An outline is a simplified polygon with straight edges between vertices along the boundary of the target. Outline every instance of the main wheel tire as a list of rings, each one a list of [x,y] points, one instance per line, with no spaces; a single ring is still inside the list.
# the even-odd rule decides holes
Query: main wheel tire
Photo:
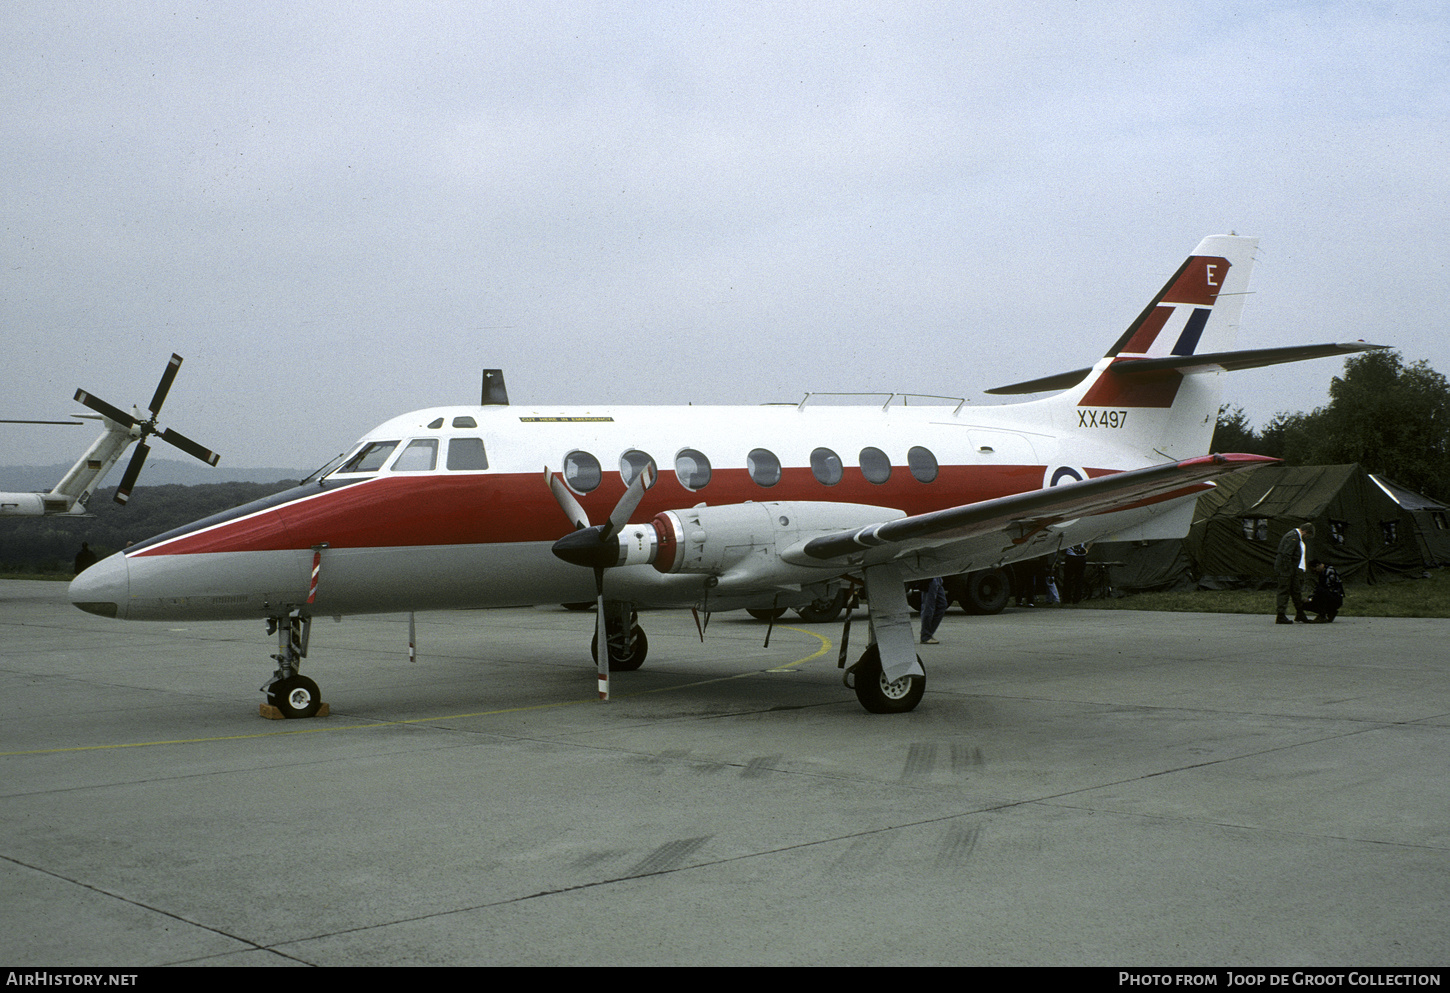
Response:
[[[854,674],[854,690],[863,708],[872,713],[904,713],[915,709],[923,697],[926,681],[924,675],[908,675],[889,682],[885,679],[880,660],[879,647],[873,643],[865,652],[853,670]],[[918,665],[922,664],[918,655]]]
[[[810,623],[819,623],[833,621],[839,617],[845,605],[845,592],[841,591],[831,598],[817,600],[805,607],[797,608],[797,612],[803,621]]]
[[[783,607],[778,608],[747,608],[748,615],[757,620],[762,621],[768,621],[777,620],[786,614],[789,608]]]
[[[287,718],[310,718],[318,712],[322,702],[317,684],[309,678],[301,675],[295,675],[274,683],[269,690],[268,700],[271,705],[275,707]]]
[[[988,615],[1000,613],[1006,606],[1011,594],[1011,581],[1007,573],[1001,569],[989,569],[969,574],[966,578],[960,598],[963,609],[969,614]]]
[[[643,628],[635,627],[632,632],[633,638],[633,650],[631,654],[625,657],[610,655],[609,666],[612,672],[634,671],[641,667],[647,655],[648,649],[648,640]],[[598,636],[597,631],[591,641],[591,654],[597,665],[598,659]]]

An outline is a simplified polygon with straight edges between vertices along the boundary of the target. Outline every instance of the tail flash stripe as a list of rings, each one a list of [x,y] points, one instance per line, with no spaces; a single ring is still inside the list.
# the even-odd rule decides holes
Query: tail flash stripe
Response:
[[[1155,312],[1160,302],[1164,300],[1172,289],[1179,283],[1194,261],[1195,257],[1189,256],[1138,317],[1108,351],[1106,356],[1115,356],[1126,349],[1128,343],[1136,338],[1140,329]]]
[[[1174,346],[1171,354],[1176,356],[1193,355],[1208,319],[1211,314],[1211,310],[1206,308],[1197,308],[1192,313],[1187,321],[1183,331]]]
[[[1131,338],[1118,350],[1122,353],[1146,354],[1176,308],[1169,306],[1156,306],[1150,313],[1146,314]]]
[[[1206,306],[1213,306],[1224,280],[1231,266],[1227,259],[1221,257],[1193,256],[1188,266],[1182,270],[1162,298],[1162,302]]]

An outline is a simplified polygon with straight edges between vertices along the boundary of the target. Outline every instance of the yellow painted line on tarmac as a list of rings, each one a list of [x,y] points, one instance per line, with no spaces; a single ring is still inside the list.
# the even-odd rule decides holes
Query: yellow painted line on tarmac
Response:
[[[772,668],[764,671],[775,673],[792,671],[798,666],[814,660],[824,655],[832,646],[832,641],[812,630],[793,627],[783,626],[782,629],[808,635],[817,639],[820,643],[820,648],[814,653],[797,661],[781,666]]]
[[[380,721],[364,724],[310,727],[235,735],[99,745],[88,745],[17,751],[0,752],[0,757],[51,754],[244,740],[335,731],[361,730],[422,724],[433,722],[544,710],[599,702],[595,696],[585,698],[494,710],[396,721]],[[814,631],[792,627],[782,629],[809,635],[822,643],[815,652],[793,662],[780,666],[627,694],[611,694],[622,698],[676,691],[757,675],[762,672],[777,673],[793,671],[797,667],[821,657],[832,647],[831,641]]]

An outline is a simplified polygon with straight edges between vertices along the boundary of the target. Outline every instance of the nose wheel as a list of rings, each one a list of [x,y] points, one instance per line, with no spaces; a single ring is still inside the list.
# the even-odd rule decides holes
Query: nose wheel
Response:
[[[309,718],[316,715],[322,704],[319,688],[315,682],[306,676],[294,675],[278,681],[271,686],[268,693],[268,703],[277,708],[285,718]]]

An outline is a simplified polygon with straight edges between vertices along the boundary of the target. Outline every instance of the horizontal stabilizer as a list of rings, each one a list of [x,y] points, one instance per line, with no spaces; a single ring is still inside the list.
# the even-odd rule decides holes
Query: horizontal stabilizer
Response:
[[[1121,358],[1110,367],[1113,375],[1126,376],[1171,370],[1187,374],[1224,371],[1235,371],[1390,347],[1362,342],[1355,342],[1230,351],[1196,355],[1175,355],[1158,358]],[[987,390],[986,394],[1009,395],[1065,390],[1082,381],[1093,370],[1086,368]]]

